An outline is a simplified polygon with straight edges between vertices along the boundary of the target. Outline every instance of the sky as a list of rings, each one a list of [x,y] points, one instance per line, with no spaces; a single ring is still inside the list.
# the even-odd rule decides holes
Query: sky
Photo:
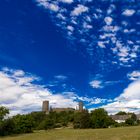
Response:
[[[4,106],[10,109],[11,115],[28,113],[34,111],[41,111],[42,101],[49,100],[52,107],[76,107],[79,101],[83,101],[86,109],[92,110],[98,108],[104,108],[111,114],[117,113],[118,111],[122,111],[140,113],[140,0],[56,0],[2,0],[0,3],[0,105]]]

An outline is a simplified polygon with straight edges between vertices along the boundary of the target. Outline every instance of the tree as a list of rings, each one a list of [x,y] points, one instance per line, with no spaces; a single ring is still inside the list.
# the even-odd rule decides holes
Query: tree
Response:
[[[43,130],[44,128],[46,130],[51,129],[55,127],[55,123],[53,119],[52,119],[48,116],[47,115],[46,119],[43,120],[40,124],[39,128]]]
[[[102,108],[98,108],[100,109],[94,109],[96,110],[92,111],[91,116],[91,127],[94,128],[106,128],[114,123],[114,121],[108,116],[107,111],[106,111]]]
[[[8,118],[7,120],[6,118],[0,126],[0,135],[2,136],[11,135],[9,134],[14,134],[15,133],[14,128],[15,130],[15,124],[12,118]]]
[[[134,125],[134,120],[132,118],[128,118],[125,122],[126,124],[131,126]]]
[[[69,121],[69,117],[68,112],[64,111],[63,111],[59,113],[58,112],[58,117],[57,121],[60,123],[61,123],[62,126],[67,126]]]
[[[3,121],[4,117],[8,114],[9,114],[9,109],[8,109],[5,107],[1,106],[0,109],[0,121]]]
[[[36,129],[40,129],[40,124],[44,119],[45,121],[46,116],[47,116],[45,112],[33,112],[29,114],[31,117],[33,121],[33,128]]]
[[[135,113],[132,113],[131,118],[135,123],[137,121],[137,117]]]
[[[85,111],[75,113],[74,118],[74,128],[78,128],[82,129],[85,128],[89,128],[90,126],[90,117],[88,111],[84,110]]]
[[[117,115],[127,115],[127,113],[123,111],[121,111],[116,114]]]
[[[9,111],[6,107],[0,106],[0,135],[2,136],[7,134],[5,133],[8,133],[6,129],[7,129],[7,121],[5,121],[5,119],[3,118],[5,118],[8,113],[9,115]]]
[[[125,122],[126,124],[132,126],[132,125],[136,125],[137,123],[137,116],[133,113],[131,113],[131,118],[128,118]]]
[[[29,115],[17,115],[13,117],[14,123],[15,121],[15,133],[28,133],[32,132],[33,125],[33,121],[31,116]]]

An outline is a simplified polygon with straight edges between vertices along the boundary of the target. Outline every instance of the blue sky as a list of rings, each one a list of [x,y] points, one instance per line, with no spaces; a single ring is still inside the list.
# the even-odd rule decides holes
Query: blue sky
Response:
[[[87,109],[91,110],[99,107],[103,107],[110,113],[114,113],[120,111],[119,110],[140,113],[140,63],[139,59],[140,53],[140,0],[134,0],[64,0],[4,0],[0,2],[0,88],[0,104],[10,108],[11,114],[24,113],[41,110],[41,105],[43,100],[49,100],[52,107],[77,107],[77,101],[83,101]]]

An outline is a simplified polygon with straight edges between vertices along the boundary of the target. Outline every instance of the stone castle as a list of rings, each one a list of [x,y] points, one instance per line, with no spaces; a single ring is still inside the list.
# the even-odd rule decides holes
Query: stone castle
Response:
[[[49,101],[47,100],[45,101],[43,101],[42,107],[42,111],[48,113],[51,111],[57,112],[68,111],[82,112],[83,110],[83,102],[79,102],[78,106],[79,106],[78,110],[77,110],[73,108],[50,108],[49,105]]]

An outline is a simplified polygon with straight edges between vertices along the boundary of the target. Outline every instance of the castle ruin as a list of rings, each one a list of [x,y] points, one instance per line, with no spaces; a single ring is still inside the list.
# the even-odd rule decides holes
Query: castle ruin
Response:
[[[51,111],[49,110],[56,112],[69,111],[75,111],[78,112],[76,111],[81,112],[83,111],[83,102],[80,101],[78,105],[79,105],[79,106],[78,110],[77,110],[73,108],[51,108],[51,110],[49,106],[49,102],[50,101],[47,100],[43,101],[42,107],[42,111],[48,113]]]

